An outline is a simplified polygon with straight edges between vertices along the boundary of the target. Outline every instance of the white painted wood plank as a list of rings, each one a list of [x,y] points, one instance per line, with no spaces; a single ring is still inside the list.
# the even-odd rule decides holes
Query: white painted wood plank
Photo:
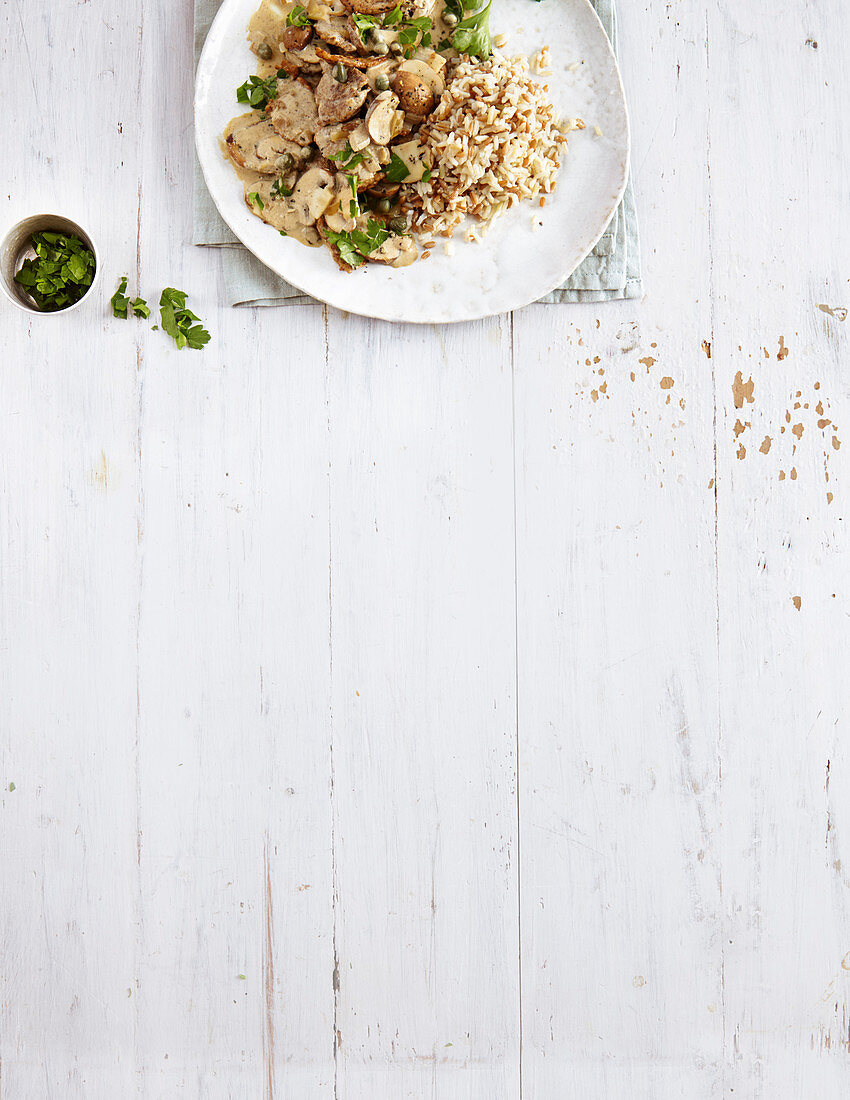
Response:
[[[813,5],[777,5],[713,13],[710,22],[713,173],[712,234],[717,285],[715,321],[723,750],[723,850],[728,1083],[738,1097],[842,1096],[846,1093],[850,931],[844,839],[848,825],[847,721],[850,710],[846,673],[849,655],[846,581],[848,571],[846,446],[839,450],[849,413],[847,325],[817,306],[848,306],[846,225],[849,125],[840,104],[848,102],[846,9],[836,1]]]
[[[142,181],[141,254],[145,286],[175,285],[190,290],[192,308],[210,323],[214,341],[200,354],[170,349],[161,333],[150,333],[145,343],[142,424],[144,514],[140,670],[140,741],[142,941],[138,1020],[141,1091],[144,1096],[330,1096],[333,1088],[333,993],[328,546],[328,439],[324,384],[325,328],[322,310],[252,312],[218,309],[217,254],[173,245],[190,237],[191,148],[183,114],[174,114],[149,136]],[[190,40],[185,10],[147,8],[143,99],[153,115],[164,83],[189,101],[192,78],[174,42]],[[173,210],[164,233],[158,213]]]
[[[343,1100],[380,1096],[485,1098],[517,1096],[519,1035],[515,764],[513,516],[512,512],[510,338],[505,319],[440,331],[374,325],[331,313],[329,320],[329,424],[331,436],[331,546],[336,940],[339,981],[337,1012],[337,1095]]]
[[[138,606],[136,405],[137,397],[135,333],[109,325],[91,301],[66,318],[30,318],[3,302],[1,307],[0,404],[3,416],[0,468],[0,656],[2,829],[0,833],[3,995],[0,1010],[0,1088],[4,1097],[86,1098],[130,1095],[135,1086],[133,1046],[136,906],[133,734],[135,719],[135,634]],[[2,227],[35,210],[63,210],[87,224],[113,262],[125,254],[123,224],[135,224],[138,146],[120,123],[134,113],[133,80],[122,100],[119,90],[138,64],[136,15],[115,2],[93,6],[7,4],[0,7],[0,86],[8,122],[0,205]],[[96,121],[89,132],[77,98],[58,94],[60,81],[86,88],[86,106]],[[57,64],[56,43],[62,42],[62,64]],[[110,193],[109,213],[102,206],[103,194]]]
[[[634,168],[645,239],[646,301],[551,311],[537,306],[515,318],[518,625],[523,967],[523,1097],[539,1100],[566,1093],[588,1097],[703,1098],[720,1096],[722,1087],[722,1020],[716,613],[711,365],[700,344],[709,335],[705,56],[700,12],[669,8],[648,20],[622,4],[623,70],[633,107]]]

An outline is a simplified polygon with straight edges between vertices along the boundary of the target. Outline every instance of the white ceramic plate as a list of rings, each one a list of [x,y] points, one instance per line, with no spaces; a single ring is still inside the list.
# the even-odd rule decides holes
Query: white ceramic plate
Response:
[[[242,185],[221,150],[220,137],[228,120],[241,112],[234,91],[255,69],[256,61],[246,42],[247,23],[260,0],[224,0],[210,31],[198,67],[195,103],[196,144],[207,186],[226,224],[263,263],[302,291],[343,310],[394,321],[441,323],[474,319],[515,309],[537,300],[564,282],[601,237],[623,194],[628,173],[629,129],[623,90],[613,51],[589,0],[494,0],[491,31],[508,35],[504,53],[531,55],[547,43],[551,47],[552,75],[546,77],[553,103],[564,117],[583,117],[588,129],[571,134],[555,193],[543,208],[526,202],[500,218],[481,243],[468,243],[456,232],[454,256],[447,257],[440,242],[429,259],[401,269],[369,264],[349,275],[340,271],[326,248],[309,248],[283,237],[249,212],[244,202]]]

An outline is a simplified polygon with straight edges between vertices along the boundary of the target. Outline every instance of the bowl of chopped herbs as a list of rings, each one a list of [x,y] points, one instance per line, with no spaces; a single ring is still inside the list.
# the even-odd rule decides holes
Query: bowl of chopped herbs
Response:
[[[0,287],[13,304],[31,313],[52,314],[64,313],[77,307],[89,294],[97,280],[99,266],[96,246],[89,235],[75,222],[63,216],[45,214],[28,217],[13,226],[0,244]]]

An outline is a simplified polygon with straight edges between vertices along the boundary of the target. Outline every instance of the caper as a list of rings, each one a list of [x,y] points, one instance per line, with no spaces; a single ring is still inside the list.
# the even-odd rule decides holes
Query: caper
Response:
[[[392,219],[389,224],[391,229],[394,233],[399,235],[406,234],[408,230],[408,226],[407,217],[400,216]]]
[[[390,80],[388,75],[384,74],[379,74],[375,80],[375,86],[377,91],[381,92],[389,90],[390,86]]]
[[[345,83],[348,78],[348,70],[346,66],[339,61],[334,67],[332,71],[332,74],[335,80],[340,83]]]
[[[273,49],[266,43],[262,43],[258,46],[257,51],[258,55],[262,60],[267,61],[271,60],[273,56]]]
[[[292,154],[288,152],[284,152],[276,161],[276,167],[282,170],[288,170],[292,168],[294,164],[294,158]]]
[[[388,54],[390,49],[389,45],[384,40],[378,40],[371,48],[372,52],[377,55],[384,56]]]
[[[390,212],[392,208],[392,201],[388,198],[381,198],[377,203],[376,208],[378,212],[385,214]]]
[[[451,12],[445,12],[442,17],[442,22],[448,27],[455,27],[458,23],[458,19],[457,15]]]
[[[389,47],[390,53],[394,56],[398,57],[402,55],[404,51],[404,47],[398,42],[394,40]]]
[[[298,148],[296,155],[300,160],[309,160],[313,153],[313,148],[311,144],[307,146],[302,146]]]

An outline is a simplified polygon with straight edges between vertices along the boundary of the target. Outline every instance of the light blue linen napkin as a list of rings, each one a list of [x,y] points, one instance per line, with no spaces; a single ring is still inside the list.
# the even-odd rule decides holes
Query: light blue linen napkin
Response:
[[[606,231],[591,253],[561,288],[557,289],[540,301],[548,303],[564,303],[639,298],[642,292],[638,222],[631,179],[621,204]],[[242,245],[221,218],[207,190],[196,157],[194,185],[194,245],[220,247],[227,300],[231,305],[270,306],[303,304],[317,301],[288,283],[265,266]],[[195,65],[221,0],[195,0]],[[591,0],[616,52],[618,44],[615,0]]]

